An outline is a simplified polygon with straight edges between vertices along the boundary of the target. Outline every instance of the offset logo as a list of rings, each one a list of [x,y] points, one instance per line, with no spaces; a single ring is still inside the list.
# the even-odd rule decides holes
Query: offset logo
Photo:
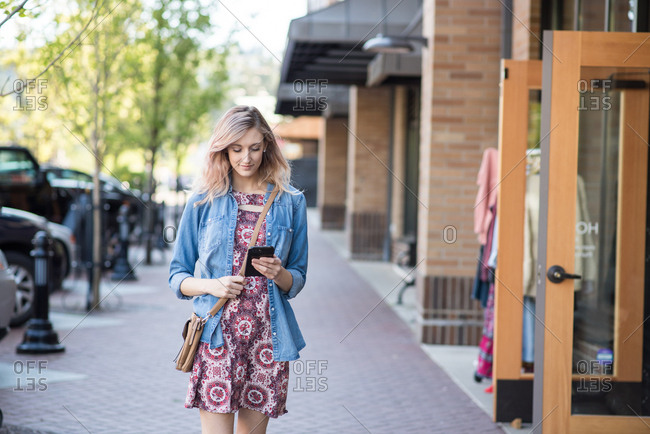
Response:
[[[48,108],[47,97],[44,93],[48,86],[46,79],[38,79],[34,80],[15,80],[13,84],[13,90],[16,95],[16,99],[13,111],[41,111]]]
[[[578,80],[578,91],[580,94],[580,100],[578,108],[579,111],[598,111],[602,110],[606,111],[611,109],[611,97],[607,95],[607,92],[612,89],[612,79],[600,79],[584,80]]]
[[[293,90],[296,95],[294,106],[291,108],[295,111],[323,111],[327,109],[327,98],[324,93],[327,87],[327,80],[319,79],[305,79],[303,80],[295,80],[293,83]]]
[[[13,365],[13,370],[16,377],[16,384],[13,390],[23,392],[43,391],[47,390],[47,379],[44,375],[47,368],[47,360],[29,360],[27,361],[15,361]]]
[[[292,367],[295,375],[296,383],[293,389],[296,392],[323,392],[328,390],[327,377],[323,375],[328,363],[326,360],[304,360],[294,360]]]
[[[448,244],[452,244],[456,242],[457,238],[457,230],[455,226],[451,225],[448,225],[443,228],[443,241]]]

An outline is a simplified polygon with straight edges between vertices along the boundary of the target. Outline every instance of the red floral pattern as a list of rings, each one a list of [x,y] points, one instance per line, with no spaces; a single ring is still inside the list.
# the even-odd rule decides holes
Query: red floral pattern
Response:
[[[201,343],[195,357],[185,404],[187,408],[197,407],[207,411],[219,413],[234,413],[241,407],[257,411],[274,418],[286,413],[286,404],[289,376],[289,363],[285,361],[274,362],[266,276],[246,277],[244,289],[237,299],[232,299],[227,303],[221,318],[224,341],[224,346],[210,350],[208,343]],[[237,276],[256,223],[260,212],[239,210],[235,235],[235,243],[232,274]],[[238,204],[262,205],[264,195],[233,192]],[[255,245],[266,245],[266,222],[264,220]]]

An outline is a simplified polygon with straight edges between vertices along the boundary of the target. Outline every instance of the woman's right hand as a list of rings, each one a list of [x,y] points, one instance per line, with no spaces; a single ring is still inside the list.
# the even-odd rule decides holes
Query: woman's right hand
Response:
[[[227,298],[237,298],[243,289],[244,282],[245,278],[242,276],[236,275],[238,276],[226,276],[216,279],[207,279],[206,286],[207,284],[206,291],[207,293],[220,298],[224,297]]]

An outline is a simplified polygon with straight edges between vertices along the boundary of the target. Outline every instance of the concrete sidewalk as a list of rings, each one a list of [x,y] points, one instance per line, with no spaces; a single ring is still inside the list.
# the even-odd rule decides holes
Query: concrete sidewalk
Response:
[[[347,259],[348,265],[372,287],[385,304],[393,310],[411,330],[415,336],[417,332],[418,321],[415,286],[408,287],[402,296],[402,303],[398,303],[398,295],[404,283],[404,277],[405,271],[401,270],[396,271],[396,265],[382,261],[372,261],[350,260],[349,253],[345,248],[346,244],[345,233],[341,230],[321,230],[320,232],[340,256]],[[419,344],[423,350],[454,382],[481,409],[492,419],[493,416],[494,395],[484,391],[492,383],[488,380],[484,380],[480,383],[476,383],[473,374],[476,368],[477,358],[479,350],[477,346],[466,346]],[[523,424],[523,428],[517,429],[509,424],[499,423],[498,425],[506,432],[512,434],[528,434],[531,430],[531,424]],[[312,225],[318,226],[319,217],[317,212],[312,212],[310,216]]]
[[[66,349],[65,353],[40,357],[17,355],[14,348],[22,340],[23,329],[12,330],[0,344],[0,405],[7,425],[58,433],[137,433],[148,432],[179,433],[200,432],[198,411],[183,408],[188,375],[175,371],[172,361],[181,343],[180,326],[191,310],[190,303],[176,299],[167,285],[169,251],[164,256],[157,251],[156,266],[137,265],[138,282],[104,283],[104,292],[107,296],[104,309],[86,316],[82,309],[84,294],[72,288],[51,296],[52,320]],[[310,257],[307,283],[303,291],[292,303],[307,343],[299,361],[292,362],[287,409],[289,413],[270,422],[268,433],[388,433],[401,432],[426,433],[503,432],[423,351],[409,328],[381,299],[368,283],[334,249],[315,225],[310,224]],[[139,264],[135,257],[131,265]],[[85,283],[76,287],[82,291]]]

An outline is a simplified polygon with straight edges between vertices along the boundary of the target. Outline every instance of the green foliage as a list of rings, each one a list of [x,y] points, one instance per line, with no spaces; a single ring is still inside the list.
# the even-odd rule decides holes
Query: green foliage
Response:
[[[34,150],[40,160],[54,159],[56,163],[90,172],[95,163],[95,153],[105,166],[103,170],[146,190],[143,173],[150,177],[159,157],[169,158],[179,167],[188,147],[193,145],[209,131],[212,112],[220,107],[227,89],[227,62],[230,45],[212,49],[205,48],[204,42],[211,30],[209,15],[216,5],[203,2],[118,0],[71,0],[66,14],[58,14],[52,22],[57,36],[36,51],[19,44],[19,49],[0,53],[1,68],[14,72],[20,77],[35,77],[63,51],[64,55],[38,80],[47,85],[41,92],[47,101],[47,109],[19,112],[13,110],[15,96],[0,98],[0,140],[13,140]],[[78,41],[66,48],[79,35]]]
[[[184,2],[159,0],[151,13],[152,21],[145,26],[143,36],[136,42],[151,61],[138,63],[140,82],[138,86],[137,102],[142,118],[137,135],[145,140],[145,154],[150,166],[154,165],[157,157],[161,151],[171,154],[179,167],[188,145],[197,139],[199,130],[204,130],[206,119],[212,109],[218,108],[224,97],[227,76],[226,69],[227,47],[220,51],[202,48],[202,40],[210,31],[209,12],[215,5],[202,6],[197,2]],[[154,188],[151,178],[149,188]]]
[[[129,189],[133,191],[138,190],[142,190],[146,179],[146,173],[142,170],[134,170],[129,166],[123,165],[115,166],[112,170],[112,175],[118,179],[122,182],[129,182]]]
[[[27,2],[23,5],[24,0],[5,0],[0,2],[0,22],[4,21],[6,17],[14,13],[13,18],[19,17],[20,18],[34,18],[40,15],[40,6],[36,1]],[[17,6],[21,8],[17,12],[16,10]]]

